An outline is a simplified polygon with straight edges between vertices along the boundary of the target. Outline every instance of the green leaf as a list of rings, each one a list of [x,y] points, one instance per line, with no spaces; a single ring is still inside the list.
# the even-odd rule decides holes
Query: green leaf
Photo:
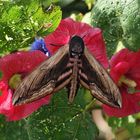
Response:
[[[84,139],[90,140],[96,137],[97,135],[97,131],[96,127],[92,121],[91,115],[88,113],[84,114],[83,112],[83,108],[85,107],[86,102],[84,98],[84,93],[81,89],[79,94],[73,104],[69,104],[68,101],[66,91],[62,90],[64,91],[58,92],[60,93],[55,94],[50,105],[48,107],[44,107],[40,109],[40,111],[28,119],[28,121],[31,126],[31,128],[36,128],[31,131],[32,140],[33,139],[38,139],[39,137],[43,138],[44,137],[50,140],[65,140],[67,137],[67,140],[86,140]]]
[[[59,6],[54,6],[54,8],[49,12],[44,12],[42,4],[42,0],[25,0],[24,2],[21,0],[17,0],[19,1],[11,1],[3,2],[0,6],[1,9],[2,7],[2,10],[0,10],[1,19],[0,20],[0,56],[4,53],[10,52],[16,50],[29,47],[30,45],[33,41],[36,36],[40,36],[42,37],[45,35],[47,35],[55,30],[59,24],[62,17],[62,13]],[[45,26],[48,25],[50,26]]]
[[[98,0],[95,5],[92,11],[93,23],[92,22],[93,26],[95,26],[100,27],[103,31],[103,32],[107,47],[107,50],[110,57],[113,53],[114,53],[119,42],[121,41],[124,45],[132,50],[137,50],[140,48],[139,43],[140,45],[139,35],[140,37],[140,17],[139,12],[140,4],[136,1],[138,0],[124,0],[120,1],[116,0],[107,0],[101,1],[103,0]]]
[[[87,3],[88,9],[91,9],[95,1],[96,0],[85,0],[86,5]]]
[[[87,101],[87,96],[85,99],[85,91],[82,89],[80,89],[79,93],[78,93],[74,102],[74,103],[70,104],[68,103],[67,94],[65,90],[63,90],[53,96],[52,100],[50,104],[40,108],[37,112],[34,113],[29,117],[20,121],[14,122],[4,122],[4,120],[2,116],[0,119],[0,136],[2,136],[3,140],[15,139],[26,140],[32,140],[37,139],[46,140],[66,140],[64,139],[71,140],[90,140],[95,139],[98,134],[97,128],[96,127],[92,120],[91,114],[87,112],[85,114],[82,110],[86,107],[84,106],[90,101]]]
[[[140,38],[139,40],[140,34],[140,1],[134,0],[130,0],[123,3],[123,8],[124,8],[123,12],[123,16],[121,18],[121,22],[123,30],[123,42],[125,46],[126,47],[130,49],[131,50],[136,51],[140,49]]]
[[[48,34],[54,31],[60,22],[62,14],[62,13],[59,7],[58,6],[54,6],[53,11],[52,12],[48,14],[49,15],[47,19],[46,20],[47,21],[43,20],[43,21],[44,23],[42,27],[38,27],[40,28],[37,32],[38,37],[39,36],[43,36]],[[45,17],[44,18],[42,16],[42,19],[46,19],[45,18],[46,16],[46,15],[44,15]]]
[[[138,135],[139,137],[139,123],[137,123],[135,118],[133,117],[135,116],[130,115],[127,117],[122,118],[118,118],[112,117],[108,118],[108,122],[109,124],[113,129],[114,133],[116,133],[116,139],[122,140],[127,139],[131,139],[135,138],[134,139],[138,137],[139,139]]]
[[[0,139],[3,140],[17,140],[15,139],[24,140],[28,140],[27,126],[26,125],[25,121],[23,120],[15,122],[6,122],[3,116],[0,116]]]

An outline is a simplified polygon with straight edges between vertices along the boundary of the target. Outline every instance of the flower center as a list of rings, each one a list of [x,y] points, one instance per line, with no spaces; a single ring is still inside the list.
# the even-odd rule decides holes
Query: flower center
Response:
[[[138,90],[135,89],[137,85],[138,84],[134,81],[130,79],[125,77],[126,76],[122,76],[119,81],[118,85],[121,86],[123,84],[124,84],[129,88],[127,89],[129,94],[130,92],[131,94],[136,92]]]
[[[10,78],[9,83],[9,85],[11,89],[16,89],[16,88],[19,84],[19,82],[20,84],[22,79],[21,78],[21,74],[15,74]]]
[[[119,81],[118,85],[120,86],[124,83],[126,85],[130,88],[135,88],[137,85],[135,81],[125,77],[126,76],[122,76]]]

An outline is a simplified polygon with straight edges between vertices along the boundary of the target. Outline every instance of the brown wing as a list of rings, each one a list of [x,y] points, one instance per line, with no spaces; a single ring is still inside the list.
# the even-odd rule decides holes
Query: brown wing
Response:
[[[88,50],[85,46],[85,50],[84,54],[81,59],[82,61],[82,66],[79,71],[80,79],[79,77],[80,81],[81,85],[82,85],[86,88],[90,90],[92,95],[102,102],[109,105],[116,107],[121,107],[121,95],[118,88],[111,78],[107,72],[103,67],[93,56]]]
[[[62,88],[69,83],[70,79],[70,75],[72,72],[71,68],[66,70],[66,68],[69,58],[69,53],[68,55],[69,49],[69,47],[67,46],[63,46],[65,47],[60,48],[57,53],[44,62],[39,66],[30,74],[20,83],[15,92],[13,96],[13,104],[16,105],[20,105],[26,103],[32,102],[41,98],[47,95],[57,91]]]

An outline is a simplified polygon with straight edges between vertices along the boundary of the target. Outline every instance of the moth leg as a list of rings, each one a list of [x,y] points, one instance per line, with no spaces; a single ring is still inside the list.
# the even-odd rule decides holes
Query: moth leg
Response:
[[[58,91],[64,87],[70,82],[71,78],[70,76],[69,78],[64,81],[60,84],[56,86],[53,92],[57,92]]]
[[[63,72],[63,74],[59,76],[57,82],[61,82],[65,81],[66,78],[70,77],[70,76],[72,73],[72,69],[68,70],[70,71]]]
[[[71,67],[70,69],[71,65],[69,62],[66,67],[66,68],[58,78],[56,84],[55,88],[53,92],[57,92],[58,91],[64,87],[69,83],[71,79],[72,70]]]
[[[81,79],[79,79],[80,83],[84,88],[89,89],[89,86]]]
[[[89,84],[87,76],[80,70],[82,69],[79,69],[79,74],[78,78],[80,82],[81,85],[87,89],[89,89]]]

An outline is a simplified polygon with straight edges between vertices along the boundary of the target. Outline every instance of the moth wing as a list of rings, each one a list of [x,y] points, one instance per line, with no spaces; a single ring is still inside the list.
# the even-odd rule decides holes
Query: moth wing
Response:
[[[120,92],[118,88],[111,78],[108,73],[103,67],[94,57],[88,50],[85,46],[85,49],[84,54],[81,58],[82,62],[82,67],[79,73],[80,73],[80,82],[85,88],[89,89],[92,95],[99,100],[104,103],[110,105],[114,107],[121,107],[121,96]]]
[[[67,64],[69,59],[69,55],[68,53],[69,49],[68,45],[61,47],[52,57],[51,57],[39,65],[33,72],[23,79],[23,80],[19,85],[15,91],[13,97],[13,104],[15,105],[19,105],[32,102],[41,98],[58,90],[64,87],[69,81],[69,79],[68,79],[61,85],[59,85],[59,81],[63,80],[62,76],[60,76]],[[67,76],[69,75],[68,73]],[[57,85],[58,87],[55,86]]]

